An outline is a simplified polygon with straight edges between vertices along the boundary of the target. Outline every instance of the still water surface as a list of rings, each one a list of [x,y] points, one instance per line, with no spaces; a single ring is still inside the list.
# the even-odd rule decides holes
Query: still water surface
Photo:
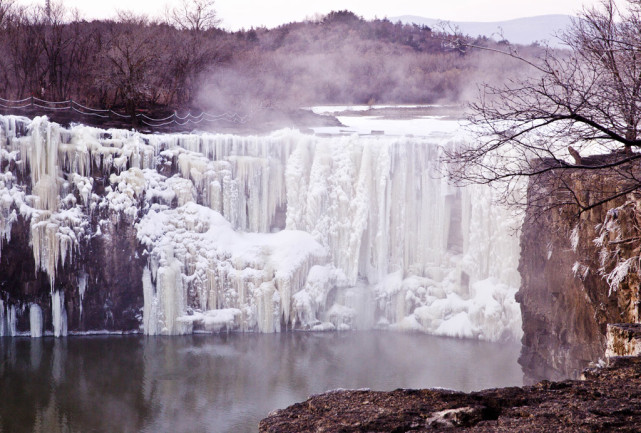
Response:
[[[416,334],[369,332],[199,335],[181,337],[107,336],[75,337],[56,339],[0,338],[0,432],[256,432],[258,422],[271,411],[305,399],[310,395],[337,388],[370,388],[376,390],[392,390],[398,388],[442,387],[465,391],[522,384],[522,374],[517,362],[520,346],[515,344],[497,344]]]

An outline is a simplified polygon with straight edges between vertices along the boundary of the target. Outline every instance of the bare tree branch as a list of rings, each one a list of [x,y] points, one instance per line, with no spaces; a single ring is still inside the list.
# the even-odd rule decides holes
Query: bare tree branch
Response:
[[[531,75],[499,85],[482,85],[477,101],[471,105],[469,128],[475,137],[474,145],[451,150],[446,157],[451,167],[449,175],[459,183],[499,183],[512,186],[518,179],[530,178],[530,188],[537,177],[545,176],[547,181],[553,176],[558,201],[552,205],[564,206],[571,204],[581,213],[640,188],[638,154],[633,150],[641,148],[639,126],[641,116],[641,1],[621,0],[622,8],[613,0],[602,0],[598,7],[586,8],[561,37],[568,50],[554,50],[548,47],[542,55],[535,59],[523,57],[509,47],[503,54],[531,66]],[[593,173],[599,170],[608,175],[615,187],[587,195],[572,189],[564,177],[564,170],[570,170],[574,177],[580,170]],[[528,196],[528,203],[543,201],[550,207],[550,194],[541,189],[545,197]]]
[[[167,8],[166,14],[167,22],[171,25],[173,25],[179,29],[190,30],[197,32],[205,31],[211,28],[217,27],[220,23],[215,7],[215,2],[212,0],[181,0],[181,4],[173,8]]]

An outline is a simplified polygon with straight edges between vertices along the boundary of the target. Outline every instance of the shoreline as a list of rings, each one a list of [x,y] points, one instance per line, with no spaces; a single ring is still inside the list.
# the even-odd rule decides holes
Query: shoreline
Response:
[[[467,393],[436,389],[411,390],[399,389],[389,392],[380,392],[364,390],[337,390],[314,396],[305,401],[273,412],[259,423],[260,433],[346,432],[416,432],[461,430],[475,432],[517,431],[540,432],[611,431],[633,432],[641,430],[641,357],[612,357],[605,367],[585,370],[581,380],[567,380],[558,382],[542,381],[532,386],[499,388]]]

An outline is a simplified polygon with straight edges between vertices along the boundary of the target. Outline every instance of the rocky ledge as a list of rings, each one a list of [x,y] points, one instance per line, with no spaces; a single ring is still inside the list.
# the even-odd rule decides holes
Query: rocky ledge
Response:
[[[460,430],[478,432],[524,431],[531,432],[602,432],[606,431],[629,432],[641,432],[641,357],[614,357],[609,359],[607,367],[585,370],[581,380],[569,380],[558,382],[542,381],[533,386],[492,389],[468,394],[445,390],[409,390],[401,389],[390,392],[378,392],[365,390],[335,391],[313,396],[306,401],[275,412],[260,422],[259,432],[328,432],[415,432]]]

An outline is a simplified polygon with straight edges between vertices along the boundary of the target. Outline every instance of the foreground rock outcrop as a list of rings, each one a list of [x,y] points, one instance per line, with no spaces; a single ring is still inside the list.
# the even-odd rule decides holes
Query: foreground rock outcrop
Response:
[[[474,432],[518,431],[531,432],[575,432],[579,431],[602,432],[606,431],[633,432],[641,431],[641,358],[616,357],[610,359],[609,366],[601,369],[592,369],[584,371],[584,380],[568,380],[560,382],[543,381],[533,386],[485,390],[468,394],[444,390],[398,390],[390,392],[378,392],[365,390],[347,391],[334,391],[311,397],[306,401],[275,412],[260,422],[259,429],[262,433],[344,432],[405,432],[450,431],[454,428]]]

